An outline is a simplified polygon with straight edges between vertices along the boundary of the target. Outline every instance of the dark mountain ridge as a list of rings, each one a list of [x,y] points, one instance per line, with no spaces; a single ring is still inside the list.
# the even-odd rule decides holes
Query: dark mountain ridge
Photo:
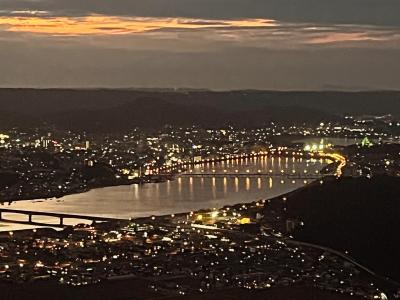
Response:
[[[0,89],[0,109],[6,117],[0,120],[0,127],[4,128],[17,125],[22,127],[27,126],[39,125],[44,122],[59,127],[69,129],[83,129],[101,131],[128,130],[132,127],[157,127],[167,124],[182,126],[197,124],[209,126],[220,126],[228,124],[243,126],[259,126],[271,120],[290,123],[317,122],[324,120],[334,120],[345,114],[392,114],[400,116],[400,92],[290,92],[268,91],[229,91],[225,92],[182,90],[160,90],[98,89]]]

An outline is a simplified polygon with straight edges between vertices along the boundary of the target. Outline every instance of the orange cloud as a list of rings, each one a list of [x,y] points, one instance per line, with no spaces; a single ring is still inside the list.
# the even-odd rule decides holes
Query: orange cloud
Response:
[[[220,20],[216,21],[181,18],[156,18],[122,17],[95,15],[86,17],[58,17],[54,18],[40,17],[35,16],[31,17],[0,17],[0,27],[3,27],[6,31],[17,32],[24,32],[40,34],[61,35],[84,35],[107,34],[120,34],[141,33],[165,28],[180,29],[222,28],[227,27],[235,27],[239,28],[276,26],[275,21],[264,19],[226,20]]]
[[[341,33],[335,32],[337,33],[329,33],[322,36],[311,38],[308,42],[308,43],[313,44],[328,44],[332,43],[349,42],[358,42],[362,41],[381,40],[377,38],[369,36],[368,34],[359,32],[351,33]]]

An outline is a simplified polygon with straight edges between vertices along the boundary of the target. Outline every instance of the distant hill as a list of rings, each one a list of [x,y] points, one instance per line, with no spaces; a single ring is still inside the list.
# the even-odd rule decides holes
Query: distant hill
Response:
[[[8,128],[17,127],[21,126],[27,128],[41,124],[41,123],[40,119],[35,116],[34,114],[30,114],[20,113],[13,111],[5,110],[0,105],[0,129]],[[1,101],[0,99],[0,103],[1,105]]]
[[[7,117],[0,118],[0,129],[15,124],[22,126],[40,125],[44,122],[61,127],[102,131],[107,130],[127,130],[134,126],[155,127],[166,124],[183,125],[201,124],[211,126],[220,126],[226,124],[245,126],[258,126],[270,120],[292,123],[317,122],[322,120],[335,119],[347,113],[356,114],[385,114],[390,113],[400,116],[400,92],[284,92],[262,91],[238,91],[216,92],[200,90],[139,90],[83,89],[79,90],[67,89],[0,89],[0,99],[2,115]]]
[[[233,125],[246,127],[261,126],[267,122],[273,120],[279,120],[290,123],[294,120],[297,122],[304,122],[312,120],[319,122],[323,120],[336,118],[335,117],[312,109],[293,107],[266,107],[256,110],[226,110],[198,104],[188,105],[179,104],[156,98],[143,98],[133,101],[127,102],[118,106],[108,108],[92,109],[77,109],[64,112],[60,112],[49,115],[45,120],[50,123],[55,124],[61,127],[71,129],[85,129],[89,131],[94,131],[111,132],[128,130],[135,127],[150,128],[157,128],[166,124],[180,126],[185,126],[200,125],[214,127],[228,125]]]
[[[186,126],[190,126],[194,124],[208,124],[212,126],[225,121],[225,114],[207,107],[197,106],[193,108],[182,105],[170,103],[164,100],[156,98],[141,98],[136,100],[123,103],[117,106],[107,108],[75,109],[64,112],[60,112],[50,115],[47,119],[48,122],[52,123],[64,128],[74,129],[78,130],[83,128],[89,131],[111,132],[128,130],[136,127],[155,128],[168,124]]]
[[[388,276],[400,282],[400,253],[399,249],[400,243],[400,202],[398,198],[400,193],[400,178],[383,176],[370,179],[364,178],[345,178],[329,181],[321,185],[319,183],[294,192],[287,199],[287,210],[289,217],[302,219],[305,225],[295,233],[295,238],[309,242],[326,246],[343,252],[347,249],[351,256],[361,263],[375,271],[379,274]]]

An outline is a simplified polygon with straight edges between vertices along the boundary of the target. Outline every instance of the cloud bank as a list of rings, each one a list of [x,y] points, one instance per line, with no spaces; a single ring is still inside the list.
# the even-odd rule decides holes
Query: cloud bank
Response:
[[[155,87],[205,87],[217,89],[246,88],[271,89],[322,89],[327,86],[364,87],[370,89],[400,89],[400,51],[400,1],[394,0],[210,0],[85,0],[0,0],[0,61],[3,71],[0,77],[0,86],[23,86],[46,87],[60,86]]]

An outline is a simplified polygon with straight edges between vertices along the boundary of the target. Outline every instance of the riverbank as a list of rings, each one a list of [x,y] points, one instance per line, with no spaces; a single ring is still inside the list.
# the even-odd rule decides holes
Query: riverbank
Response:
[[[300,177],[296,179],[292,177],[293,171],[297,174],[308,174],[312,175],[321,170],[326,164],[326,160],[315,159],[317,160],[263,157],[216,163],[209,163],[199,166],[195,166],[188,170],[187,174],[194,173],[203,173],[218,174],[235,173],[237,170],[244,174],[248,172],[256,174],[260,170],[264,170],[261,176],[226,176],[208,177],[204,178],[187,176],[183,177],[178,177],[174,180],[156,184],[132,185],[127,185],[92,189],[88,192],[68,196],[48,201],[44,199],[36,199],[32,201],[18,201],[4,208],[75,215],[84,215],[117,218],[145,217],[150,215],[169,214],[180,212],[195,211],[212,207],[221,207],[238,203],[252,202],[256,199],[271,198],[294,190],[311,181]],[[58,221],[50,217],[33,218],[45,224],[51,224]],[[7,219],[23,221],[28,220],[23,216],[4,214]],[[79,220],[69,220],[68,225],[76,224]],[[289,174],[289,178],[280,177],[281,172]],[[12,225],[0,229],[7,230],[14,230]],[[279,177],[270,177],[271,172]],[[24,227],[15,225],[16,230]]]
[[[66,191],[60,191],[48,193],[38,192],[34,194],[24,195],[20,196],[16,195],[10,199],[0,199],[0,205],[7,203],[11,204],[12,202],[19,201],[25,201],[41,199],[50,200],[57,199],[65,196],[83,193],[90,191],[94,189],[109,187],[118,186],[124,186],[137,184],[160,183],[173,179],[172,174],[171,176],[163,175],[153,175],[140,178],[119,180],[111,182],[104,183],[95,183],[89,184],[84,187],[73,187]]]
[[[176,174],[181,172],[192,166],[212,163],[216,164],[230,161],[241,160],[252,158],[267,157],[297,158],[314,159],[330,159],[334,161],[338,161],[342,158],[334,154],[312,153],[307,153],[292,151],[267,152],[244,154],[240,154],[228,155],[224,157],[205,159],[201,161],[189,162],[177,164],[169,167],[164,167],[157,170],[152,175],[148,175],[133,179],[112,177],[113,178],[104,178],[83,183],[66,185],[61,188],[59,184],[53,184],[54,188],[42,189],[36,190],[21,194],[17,191],[11,195],[9,189],[8,194],[10,195],[0,197],[0,203],[10,203],[17,201],[44,199],[57,199],[65,196],[83,193],[99,188],[118,186],[140,185],[150,183],[161,183],[170,180],[174,180]],[[319,170],[325,173],[334,171],[338,165],[334,165],[334,168]]]

